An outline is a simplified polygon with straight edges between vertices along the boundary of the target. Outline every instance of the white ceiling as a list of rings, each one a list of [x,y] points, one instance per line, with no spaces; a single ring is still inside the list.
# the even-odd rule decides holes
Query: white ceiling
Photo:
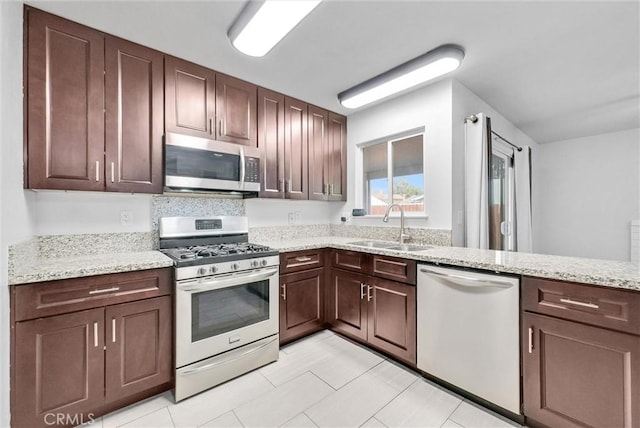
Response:
[[[397,1],[326,0],[264,58],[253,58],[242,55],[231,46],[225,34],[245,2],[239,1],[88,2],[38,1],[29,4],[106,31],[347,115],[355,111],[342,108],[336,99],[338,93],[399,64],[445,43],[459,44],[465,48],[466,56],[461,67],[452,75],[536,141],[541,143],[640,127],[640,1],[634,1]]]

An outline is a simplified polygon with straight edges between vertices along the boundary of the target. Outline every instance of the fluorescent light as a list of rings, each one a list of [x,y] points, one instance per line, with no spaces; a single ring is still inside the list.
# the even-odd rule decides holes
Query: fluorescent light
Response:
[[[260,57],[265,55],[319,4],[321,0],[268,0],[264,1],[249,1],[228,32],[228,36],[235,48],[246,55]]]
[[[464,51],[460,47],[453,45],[444,45],[411,60],[338,94],[339,101],[346,108],[357,108],[428,81],[457,69],[460,65],[464,56]]]

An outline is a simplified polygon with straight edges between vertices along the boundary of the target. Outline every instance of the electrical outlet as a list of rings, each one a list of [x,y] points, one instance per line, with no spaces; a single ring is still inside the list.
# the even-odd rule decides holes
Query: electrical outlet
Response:
[[[293,225],[295,222],[295,213],[293,212],[289,212],[288,215],[288,223],[289,225]]]
[[[120,221],[122,226],[130,226],[132,223],[132,212],[130,211],[121,211],[120,214]]]

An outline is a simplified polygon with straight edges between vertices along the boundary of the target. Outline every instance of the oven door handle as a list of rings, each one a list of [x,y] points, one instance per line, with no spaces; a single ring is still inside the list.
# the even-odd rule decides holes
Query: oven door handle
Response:
[[[237,355],[231,355],[232,359],[224,359],[190,369],[188,369],[180,373],[181,375],[188,376],[193,375],[199,373],[203,371],[209,370],[217,366],[229,363],[258,351],[272,344],[275,341],[280,339],[277,335],[276,337],[267,342],[260,345],[254,348],[245,351]]]
[[[179,291],[185,291],[194,293],[208,291],[231,286],[245,284],[264,280],[278,273],[279,269],[278,267],[256,273],[236,275],[219,279],[211,278],[203,282],[192,285],[182,285],[178,284]]]

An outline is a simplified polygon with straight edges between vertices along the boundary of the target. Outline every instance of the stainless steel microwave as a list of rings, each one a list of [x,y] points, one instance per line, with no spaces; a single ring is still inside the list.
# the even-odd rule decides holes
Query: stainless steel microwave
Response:
[[[254,193],[260,191],[260,157],[258,148],[177,134],[167,133],[165,143],[165,191],[192,191],[196,192],[209,191],[217,191],[247,193]]]

